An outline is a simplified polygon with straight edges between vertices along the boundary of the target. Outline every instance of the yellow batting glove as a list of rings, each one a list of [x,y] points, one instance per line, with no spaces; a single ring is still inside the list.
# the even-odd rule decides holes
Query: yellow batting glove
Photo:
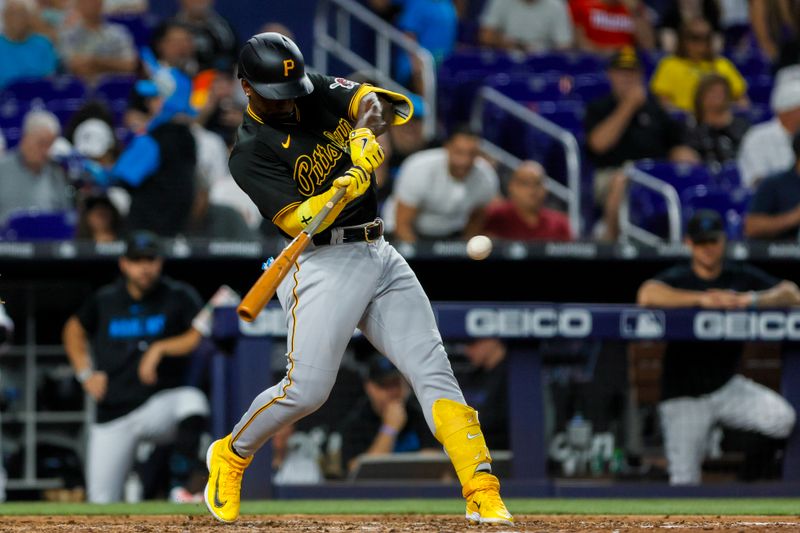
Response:
[[[369,189],[371,182],[369,173],[364,169],[358,166],[354,166],[344,173],[344,175],[334,180],[333,187],[347,189],[342,200],[346,203],[364,194]]]
[[[373,132],[367,128],[359,128],[350,132],[349,141],[351,159],[354,165],[358,166],[371,173],[383,163],[385,155]]]

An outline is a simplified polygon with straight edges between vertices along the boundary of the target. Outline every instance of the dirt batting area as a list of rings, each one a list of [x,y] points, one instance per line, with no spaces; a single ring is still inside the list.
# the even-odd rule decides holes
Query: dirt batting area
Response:
[[[517,528],[497,526],[469,526],[462,517],[437,515],[317,515],[243,516],[234,524],[221,524],[206,516],[131,516],[112,516],[0,517],[0,531],[12,533],[32,532],[39,533],[95,532],[122,533],[182,533],[187,532],[212,533],[258,532],[368,532],[375,533],[485,531],[500,533],[506,531],[523,532],[584,532],[591,531],[614,532],[681,532],[734,531],[739,532],[786,531],[800,531],[800,516],[629,516],[523,515],[517,517]]]

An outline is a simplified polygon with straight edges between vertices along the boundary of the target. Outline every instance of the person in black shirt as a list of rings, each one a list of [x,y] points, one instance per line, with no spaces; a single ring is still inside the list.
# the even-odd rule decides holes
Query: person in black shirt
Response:
[[[97,504],[121,500],[124,482],[133,463],[137,446],[142,440],[157,443],[174,442],[174,453],[170,465],[172,490],[170,496],[173,500],[186,500],[186,484],[197,462],[199,442],[209,411],[207,399],[202,390],[185,385],[191,354],[200,342],[201,334],[190,325],[202,306],[199,296],[190,286],[161,275],[162,265],[157,237],[150,232],[135,232],[128,238],[126,254],[118,260],[122,276],[116,283],[98,289],[66,323],[63,333],[64,347],[77,378],[85,390],[97,403],[96,420],[91,424],[86,459],[88,500]]]
[[[497,338],[486,338],[473,341],[464,348],[464,354],[471,363],[470,372],[458,377],[464,391],[465,399],[478,410],[484,434],[496,449],[505,450],[510,449],[509,429],[508,384],[508,362],[506,357],[507,347]]]
[[[352,471],[356,463],[356,459],[363,456],[402,452],[419,451],[425,449],[438,449],[439,445],[428,429],[416,398],[412,395],[400,372],[384,357],[377,354],[370,359],[364,379],[364,390],[366,394],[353,409],[348,417],[342,423],[339,433],[343,436],[342,451],[343,470]]]
[[[800,238],[800,157],[794,166],[785,172],[771,176],[759,182],[754,196],[749,205],[744,227],[745,236],[752,239],[791,241],[797,242]],[[800,153],[800,132],[793,138],[793,150],[797,158]]]
[[[698,484],[701,480],[701,469],[709,431],[717,424],[737,429],[756,432],[775,439],[787,438],[793,428],[796,415],[791,406],[777,393],[738,374],[737,368],[742,349],[742,342],[709,342],[684,341],[669,343],[664,356],[662,375],[662,396],[659,410],[664,436],[664,444],[671,484]],[[782,307],[800,304],[800,289],[791,281],[782,281],[750,265],[724,261],[725,235],[722,219],[716,211],[698,210],[687,225],[687,243],[691,251],[691,263],[673,267],[646,281],[639,289],[637,300],[640,305],[656,307],[696,307],[726,309],[743,309],[759,307]]]
[[[642,159],[669,159],[676,162],[699,163],[699,158],[696,152],[682,144],[684,132],[682,125],[671,118],[656,100],[647,93],[641,61],[634,48],[626,47],[612,57],[607,72],[611,88],[610,95],[588,103],[585,119],[585,130],[587,134],[587,153],[590,161],[595,168],[594,191],[595,204],[603,209],[604,239],[616,240],[618,233],[618,213],[625,187],[626,179],[621,169],[627,162]]]

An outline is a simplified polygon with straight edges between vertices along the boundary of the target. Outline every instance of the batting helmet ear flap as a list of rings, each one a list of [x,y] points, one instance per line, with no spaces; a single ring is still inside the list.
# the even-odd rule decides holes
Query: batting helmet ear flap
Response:
[[[257,94],[267,99],[278,100],[298,98],[310,94],[314,88],[305,71],[305,65],[303,56],[296,44],[289,38],[275,32],[266,32],[251,37],[240,50],[238,65],[238,77],[245,79]]]

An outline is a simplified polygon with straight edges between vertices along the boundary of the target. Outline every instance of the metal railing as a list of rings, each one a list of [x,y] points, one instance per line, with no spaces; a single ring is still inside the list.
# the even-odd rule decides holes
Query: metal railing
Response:
[[[548,177],[545,184],[549,192],[566,204],[573,235],[582,236],[583,225],[580,210],[581,170],[579,145],[574,135],[570,132],[529,109],[491,87],[483,87],[479,91],[473,103],[470,120],[471,127],[477,131],[482,131],[483,115],[486,102],[489,102],[526,124],[549,136],[562,145],[565,155],[567,171],[567,186]],[[513,168],[519,164],[520,159],[489,141],[483,140],[483,147],[487,154]]]
[[[361,71],[373,78],[385,88],[396,92],[405,93],[409,91],[391,78],[392,62],[392,44],[413,56],[420,62],[423,87],[422,97],[427,108],[423,119],[423,132],[428,141],[436,135],[436,79],[435,62],[431,53],[409,37],[368,10],[362,5],[352,0],[319,0],[314,21],[314,38],[313,65],[315,69],[327,74],[329,53],[353,69]],[[350,46],[351,26],[351,19],[355,19],[375,31],[375,62],[372,63],[352,50]],[[334,33],[330,32],[331,13],[333,16]]]
[[[628,242],[633,239],[647,245],[653,245],[663,244],[664,238],[632,223],[630,219],[630,184],[636,184],[651,190],[665,198],[668,221],[668,243],[678,245],[681,241],[681,206],[679,197],[675,187],[637,168],[632,162],[623,169],[628,179],[628,183],[619,212],[620,240],[624,242]]]

